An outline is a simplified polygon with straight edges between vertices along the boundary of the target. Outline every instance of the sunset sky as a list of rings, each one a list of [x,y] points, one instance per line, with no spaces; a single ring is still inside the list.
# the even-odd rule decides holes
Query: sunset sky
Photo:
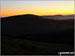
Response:
[[[18,15],[25,14],[29,14],[42,15],[60,15],[58,14],[65,15],[74,14],[74,1],[12,1],[14,0],[10,1],[9,0],[7,1],[1,1],[1,17],[8,16]]]

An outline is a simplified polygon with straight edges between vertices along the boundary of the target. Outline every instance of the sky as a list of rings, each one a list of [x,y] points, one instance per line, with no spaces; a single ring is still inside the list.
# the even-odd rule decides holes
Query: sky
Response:
[[[12,16],[16,15],[29,14],[42,15],[67,15],[74,14],[74,1],[25,1],[21,0],[23,1],[18,1],[14,0],[10,1],[9,0],[7,1],[3,0],[5,1],[1,1],[1,16],[0,14],[1,17]]]

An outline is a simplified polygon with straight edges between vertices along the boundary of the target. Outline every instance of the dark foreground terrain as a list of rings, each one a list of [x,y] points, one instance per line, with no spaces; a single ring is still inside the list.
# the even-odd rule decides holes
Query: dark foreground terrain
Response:
[[[47,55],[52,54],[58,54],[58,52],[73,52],[74,50],[74,29],[73,25],[74,27],[74,22],[73,18],[70,19],[60,20],[46,19],[40,16],[33,15],[27,14],[28,15],[23,15],[13,16],[5,18],[2,18],[1,20],[1,24],[2,32],[1,30],[2,35],[1,40],[1,50],[2,48],[1,53],[4,55],[20,55],[18,54],[24,55],[28,55],[26,54],[31,55],[29,54],[33,55],[37,54],[40,55],[47,54],[45,55],[49,54]]]
[[[40,55],[45,55],[43,54],[47,55],[58,54],[58,52],[66,52],[64,51],[68,52],[67,51],[73,52],[73,47],[74,49],[73,45],[68,44],[54,43],[42,42],[29,40],[23,39],[14,38],[2,36],[4,37],[1,37],[5,39],[2,39],[2,54],[9,55],[9,54],[12,55],[10,54],[17,55],[15,54],[20,55],[37,55],[35,54]]]

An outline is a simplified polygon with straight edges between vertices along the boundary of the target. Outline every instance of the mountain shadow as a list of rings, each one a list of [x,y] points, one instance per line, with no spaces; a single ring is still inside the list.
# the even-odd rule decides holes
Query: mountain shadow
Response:
[[[14,16],[3,18],[1,18],[1,31],[2,39],[1,37],[2,41],[2,54],[51,54],[55,54],[60,51],[74,51],[74,19],[60,20],[46,19],[40,16],[29,14],[25,14],[27,15],[20,15]],[[58,47],[61,49],[59,50],[55,48],[59,48],[57,47],[50,47],[51,45],[54,46],[54,45],[57,46],[57,45],[61,47]],[[31,48],[33,45],[36,46],[36,47]],[[32,44],[28,44],[28,42],[32,43]],[[66,46],[61,48],[62,45],[64,46]],[[13,52],[12,49],[13,48],[14,48]],[[11,44],[13,44],[13,47],[12,46]],[[35,42],[35,45],[33,43]],[[30,49],[30,50],[28,49],[29,47]],[[43,48],[42,50],[40,49]],[[47,50],[45,49],[48,48]],[[8,48],[8,53],[7,51]],[[27,44],[26,42],[27,40]],[[40,44],[41,42],[41,46]],[[69,44],[69,48],[68,46]],[[18,51],[19,49],[19,53]],[[22,42],[19,42],[20,41]],[[19,48],[16,48],[17,47]],[[65,49],[66,48],[68,49]],[[29,52],[26,52],[27,51]],[[40,50],[40,53],[39,52]]]

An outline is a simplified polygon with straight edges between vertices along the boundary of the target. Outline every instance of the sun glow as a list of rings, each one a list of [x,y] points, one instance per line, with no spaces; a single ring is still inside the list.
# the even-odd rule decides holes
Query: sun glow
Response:
[[[11,16],[15,15],[28,14],[42,15],[55,15],[59,14],[64,15],[74,14],[74,1],[15,1],[17,2],[13,1],[12,2],[10,1],[2,1],[1,4],[1,16]]]

